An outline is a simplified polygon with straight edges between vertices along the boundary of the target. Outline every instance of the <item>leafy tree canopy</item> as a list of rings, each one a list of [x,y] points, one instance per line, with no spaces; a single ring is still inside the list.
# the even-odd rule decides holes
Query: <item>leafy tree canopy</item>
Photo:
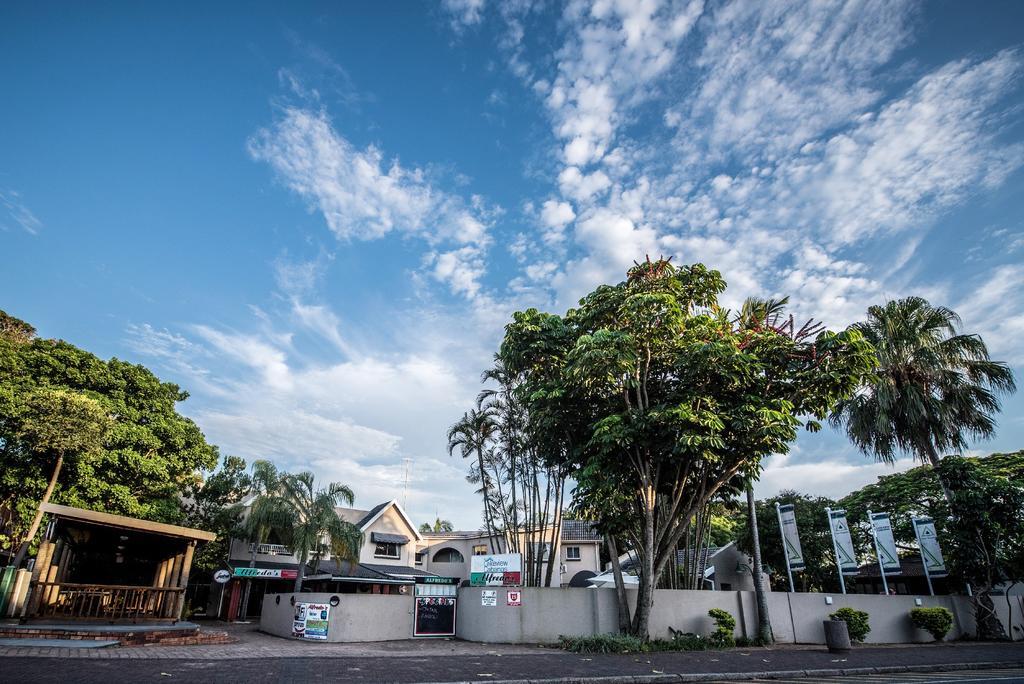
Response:
[[[719,273],[700,264],[676,268],[666,260],[647,261],[628,271],[626,282],[598,287],[563,317],[531,310],[515,313],[499,353],[509,372],[523,376],[522,392],[537,433],[546,437],[545,457],[567,464],[578,483],[576,498],[592,500],[605,533],[623,534],[641,558],[639,597],[631,628],[636,635],[646,636],[654,580],[661,575],[696,513],[737,475],[755,475],[764,456],[786,452],[804,421],[814,430],[838,400],[849,396],[875,365],[874,352],[858,331],[820,332],[811,340],[765,325],[738,325],[735,316],[717,305],[726,284]]]
[[[61,391],[93,401],[109,419],[100,447],[71,457],[59,474],[52,500],[58,503],[166,522],[183,522],[183,512],[179,494],[196,481],[200,470],[213,468],[217,461],[217,449],[208,443],[194,422],[180,415],[175,406],[189,396],[175,384],[162,382],[147,368],[114,358],[107,362],[65,341],[35,338],[32,327],[4,313],[0,317],[0,549],[9,549],[28,530],[34,511],[46,489],[54,460],[54,445],[45,443],[45,429],[33,407],[47,391]]]

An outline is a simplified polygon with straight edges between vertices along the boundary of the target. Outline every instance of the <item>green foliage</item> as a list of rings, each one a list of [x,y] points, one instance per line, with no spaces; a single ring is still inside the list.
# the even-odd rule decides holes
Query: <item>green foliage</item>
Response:
[[[230,538],[243,536],[241,523],[244,509],[241,503],[251,490],[252,481],[246,472],[246,463],[242,458],[226,455],[219,470],[210,474],[203,482],[191,485],[185,492],[185,525],[217,533],[217,539],[200,547],[193,559],[193,575],[211,572],[223,566],[228,556]]]
[[[31,326],[5,315],[0,316],[0,549],[10,548],[26,533],[36,507],[45,490],[54,465],[53,450],[41,459],[39,449],[44,432],[37,403],[48,392],[65,392],[67,396],[84,397],[98,405],[109,420],[99,447],[82,454],[67,453],[68,459],[59,476],[51,501],[58,503],[165,522],[181,523],[184,515],[179,494],[197,481],[199,472],[217,464],[217,449],[207,443],[197,425],[177,412],[177,404],[189,396],[176,385],[162,382],[145,367],[114,359],[105,361],[64,341],[35,338]]]
[[[638,263],[621,284],[600,286],[562,317],[531,310],[514,314],[499,354],[509,372],[523,378],[521,394],[538,433],[558,447],[541,451],[564,466],[576,481],[575,502],[598,515],[600,531],[622,537],[623,545],[636,548],[644,567],[632,630],[644,637],[653,581],[661,576],[697,512],[735,477],[756,475],[763,456],[787,452],[805,418],[822,420],[838,400],[849,396],[876,364],[873,352],[858,331],[820,332],[813,339],[760,319],[741,321],[716,303],[726,284],[719,273],[700,264],[678,267],[662,260]]]
[[[834,556],[834,548],[825,511],[828,507],[837,508],[837,504],[830,499],[803,494],[790,490],[783,490],[777,496],[755,502],[759,537],[761,542],[762,562],[775,588],[788,591],[788,579],[786,575],[786,564],[775,505],[793,504],[803,553],[807,561],[805,569],[794,573],[794,581],[802,591],[829,591],[838,589],[838,578]],[[752,536],[748,517],[745,513],[735,517],[737,547],[749,556],[753,554]]]
[[[735,645],[734,634],[736,623],[735,618],[725,610],[717,608],[713,608],[708,611],[708,615],[715,621],[716,628],[709,638],[714,642],[722,647],[731,647]]]
[[[843,607],[830,614],[831,620],[841,620],[847,623],[848,632],[851,640],[857,642],[863,642],[866,637],[870,633],[869,616],[867,612],[848,607]]]
[[[363,539],[358,527],[340,518],[335,507],[354,503],[354,495],[349,487],[340,483],[329,483],[326,487],[316,488],[313,473],[305,472],[296,474],[284,474],[280,480],[280,494],[275,495],[273,500],[278,500],[284,505],[286,512],[284,532],[300,564],[300,572],[296,582],[296,591],[300,591],[303,577],[303,568],[308,560],[313,560],[313,572],[317,571],[322,554],[328,549],[335,558],[356,562]]]
[[[600,634],[585,636],[567,636],[563,635],[559,637],[559,645],[561,649],[576,653],[597,653],[601,654],[614,653],[639,653],[647,650],[644,641],[634,636],[619,634]]]
[[[443,520],[437,517],[434,523],[422,523],[419,528],[420,533],[426,534],[452,532],[454,528],[453,524],[447,520]]]
[[[929,632],[936,641],[941,641],[953,626],[953,613],[944,607],[921,607],[910,610],[910,617],[913,624],[916,628]]]
[[[962,452],[973,440],[991,437],[995,428],[994,416],[1000,407],[998,394],[1016,391],[1013,373],[1005,363],[991,361],[986,346],[980,336],[960,333],[960,317],[950,309],[933,306],[920,297],[910,297],[869,308],[867,321],[853,325],[876,350],[880,365],[876,374],[858,393],[839,403],[831,417],[832,424],[844,426],[849,437],[858,448],[884,462],[893,463],[898,452],[906,452],[923,461],[936,465],[942,452]]]

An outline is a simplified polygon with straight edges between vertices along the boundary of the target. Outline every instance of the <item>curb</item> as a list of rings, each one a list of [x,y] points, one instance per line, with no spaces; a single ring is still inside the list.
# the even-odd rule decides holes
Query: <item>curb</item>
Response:
[[[1017,668],[1024,668],[1024,660],[1012,661],[981,661],[977,662],[850,668],[837,669],[793,670],[676,674],[569,677],[534,679],[489,680],[487,684],[588,684],[592,683],[615,684],[648,684],[702,682],[723,682],[746,681],[757,679],[784,679],[869,675],[880,675],[906,673],[916,673]],[[479,680],[469,681],[423,682],[419,684],[480,684]]]

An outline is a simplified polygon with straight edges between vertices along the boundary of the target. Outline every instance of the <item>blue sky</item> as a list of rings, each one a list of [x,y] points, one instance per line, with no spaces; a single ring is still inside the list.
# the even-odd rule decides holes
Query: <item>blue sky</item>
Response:
[[[730,284],[727,304],[751,295],[789,295],[797,312],[839,327],[856,320],[871,303],[915,293],[958,310],[968,330],[983,333],[994,357],[1024,368],[1024,222],[1023,5],[1013,2],[568,2],[451,0],[438,4],[397,3],[389,8],[302,3],[176,8],[152,3],[53,4],[7,2],[0,10],[0,307],[94,353],[142,362],[192,392],[182,407],[224,451],[350,483],[363,507],[401,494],[402,458],[413,458],[408,505],[417,521],[439,514],[463,526],[479,525],[479,506],[457,457],[447,457],[443,433],[472,402],[510,311],[530,306],[562,311],[599,283],[618,281],[635,258],[663,254],[720,268]],[[801,437],[791,454],[770,459],[759,494],[790,486],[835,497],[886,473],[834,434]],[[1017,449],[1024,443],[1024,394],[1006,400],[997,437],[976,451]]]

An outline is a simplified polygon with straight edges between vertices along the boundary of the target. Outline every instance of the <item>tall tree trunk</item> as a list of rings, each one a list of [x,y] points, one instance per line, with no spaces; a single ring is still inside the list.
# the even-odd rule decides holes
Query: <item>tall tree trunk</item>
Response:
[[[653,588],[656,581],[654,564],[655,546],[654,536],[655,492],[653,487],[645,483],[645,490],[643,498],[644,508],[644,521],[642,567],[637,598],[637,603],[632,625],[632,634],[644,640],[648,639],[650,613],[653,602]]]
[[[61,471],[64,459],[64,455],[61,451],[58,455],[51,477],[30,527],[24,538],[24,539],[13,562],[13,566],[18,568],[24,560],[27,554],[30,543],[36,535],[40,526],[43,515],[42,507],[49,502]]]
[[[306,559],[303,557],[300,561],[293,589],[294,593],[301,593],[303,582],[305,574]]]
[[[763,571],[755,502],[752,484],[748,483],[746,490],[746,494],[748,513],[748,522],[750,526],[752,538],[752,570],[758,617],[758,638],[761,643],[766,645],[774,642],[773,633],[767,603],[767,599],[763,579]]]
[[[619,553],[617,544],[613,536],[606,534],[606,543],[609,553],[613,574],[617,601],[619,630],[623,633],[628,633],[630,629],[630,618],[628,604],[619,557]]]

